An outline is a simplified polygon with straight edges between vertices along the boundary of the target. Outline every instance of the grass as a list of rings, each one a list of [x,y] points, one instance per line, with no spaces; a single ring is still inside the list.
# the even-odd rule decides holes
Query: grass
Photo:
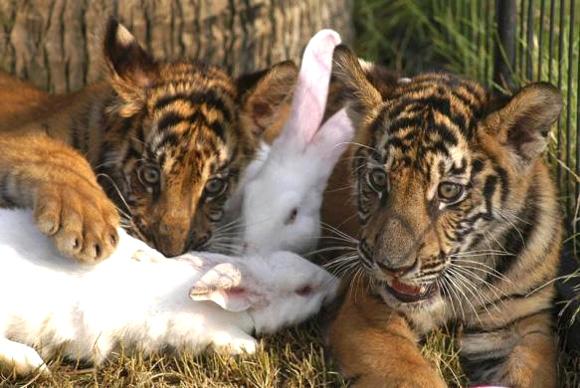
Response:
[[[210,353],[195,356],[184,354],[167,353],[146,358],[139,354],[130,356],[126,355],[121,351],[99,368],[89,368],[57,360],[48,364],[53,374],[50,378],[35,377],[20,380],[0,375],[0,386],[4,387],[25,385],[38,386],[71,387],[87,386],[120,387],[134,386],[145,387],[168,387],[172,386],[205,387],[345,387],[346,383],[336,371],[332,364],[327,362],[320,340],[320,331],[317,322],[310,322],[299,327],[286,330],[274,336],[263,337],[261,346],[257,354],[232,357],[224,354]]]
[[[214,353],[208,353],[196,356],[169,353],[145,357],[141,354],[127,355],[121,351],[114,354],[112,358],[99,368],[94,368],[76,364],[57,359],[48,363],[53,376],[47,378],[38,376],[16,379],[12,376],[0,374],[0,386],[5,387],[39,386],[70,387],[88,386],[117,387],[137,386],[142,387],[172,387],[176,386],[203,387],[347,387],[347,382],[340,375],[327,355],[321,342],[321,331],[317,321],[311,321],[299,327],[288,329],[276,335],[263,337],[259,351],[253,355],[231,356]],[[460,386],[466,382],[460,369],[458,354],[454,347],[453,338],[441,330],[432,333],[427,339],[423,350],[424,354],[441,372],[451,386]]]
[[[147,357],[139,354],[130,356],[119,352],[99,368],[78,365],[58,359],[48,363],[53,375],[49,378],[33,377],[19,379],[0,374],[0,386],[5,387],[123,387],[202,387],[213,388],[236,387],[281,387],[298,388],[331,387],[347,387],[348,383],[338,373],[336,367],[328,357],[321,342],[321,331],[317,322],[313,321],[296,328],[288,329],[276,335],[263,337],[259,351],[253,355],[232,356],[210,353],[195,356],[169,353]],[[431,361],[451,387],[464,387],[467,381],[461,369],[454,338],[444,330],[436,330],[428,336],[422,348],[423,355]],[[580,360],[562,353],[558,365],[562,387],[578,387],[580,382]]]
[[[494,34],[489,32],[494,30],[493,9],[493,2],[482,1],[448,0],[355,0],[355,25],[357,33],[356,49],[360,56],[381,64],[404,74],[413,74],[424,71],[445,70],[479,80],[487,84],[491,84],[492,72]]]

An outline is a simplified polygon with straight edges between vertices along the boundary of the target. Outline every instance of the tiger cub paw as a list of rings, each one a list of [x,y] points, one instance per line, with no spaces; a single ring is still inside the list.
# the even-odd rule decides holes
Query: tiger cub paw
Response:
[[[40,187],[35,198],[34,213],[35,222],[42,233],[50,237],[59,251],[64,255],[84,263],[94,263],[108,257],[117,245],[118,239],[117,228],[119,224],[119,216],[116,208],[97,183],[79,179],[63,184],[48,184]]]

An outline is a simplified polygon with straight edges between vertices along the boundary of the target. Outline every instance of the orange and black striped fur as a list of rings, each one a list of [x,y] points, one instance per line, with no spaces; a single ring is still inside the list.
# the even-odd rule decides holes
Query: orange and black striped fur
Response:
[[[365,280],[354,282],[330,329],[331,349],[344,373],[362,386],[445,387],[441,378],[420,354],[418,342],[430,330],[451,323],[457,324],[462,365],[471,384],[488,384],[515,387],[553,387],[556,383],[556,353],[551,314],[561,240],[561,221],[555,188],[542,157],[551,125],[557,120],[561,109],[561,96],[554,87],[543,83],[530,84],[506,101],[495,99],[478,84],[447,74],[423,74],[408,80],[377,76],[380,71],[360,62],[346,47],[336,49],[334,74],[348,96],[348,112],[358,132],[352,148],[352,176],[359,219],[357,267]]]
[[[119,222],[116,210],[97,183],[97,179],[122,215],[122,223],[130,232],[169,256],[175,256],[189,249],[211,249],[213,233],[222,216],[224,202],[235,187],[238,177],[253,156],[264,130],[275,132],[288,108],[297,72],[292,63],[282,63],[269,70],[234,80],[216,67],[193,63],[158,63],[145,52],[129,31],[115,21],[109,21],[104,41],[104,54],[110,75],[109,80],[69,95],[51,96],[5,76],[0,77],[0,100],[11,102],[0,108],[0,206],[34,207],[36,221],[41,230],[52,237],[60,252],[83,261],[93,261],[107,256],[116,243],[115,228]]]

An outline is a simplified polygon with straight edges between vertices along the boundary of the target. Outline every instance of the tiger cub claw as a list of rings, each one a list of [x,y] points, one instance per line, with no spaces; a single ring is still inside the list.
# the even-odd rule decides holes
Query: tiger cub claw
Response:
[[[57,249],[64,255],[84,263],[95,263],[109,256],[117,245],[118,239],[117,228],[119,224],[119,216],[114,205],[96,183],[82,182],[77,181],[73,184],[59,185],[47,185],[39,189],[34,206],[34,219],[40,231],[51,238]]]

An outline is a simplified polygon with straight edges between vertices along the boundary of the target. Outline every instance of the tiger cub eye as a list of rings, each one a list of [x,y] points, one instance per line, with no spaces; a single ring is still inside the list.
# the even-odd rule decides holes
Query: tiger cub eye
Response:
[[[370,171],[368,179],[370,185],[374,190],[378,192],[382,192],[386,188],[388,181],[386,172],[382,169],[378,168],[374,168],[374,169]]]
[[[140,166],[137,172],[138,173],[138,177],[141,183],[146,186],[153,186],[158,184],[160,180],[160,173],[158,169],[154,166],[150,165],[144,165]]]
[[[464,186],[460,184],[451,182],[441,182],[438,187],[438,196],[440,200],[444,202],[451,203],[458,201],[463,195],[464,190]]]
[[[206,183],[205,190],[209,197],[216,197],[222,194],[225,190],[227,186],[227,182],[224,180],[220,178],[212,178]]]

